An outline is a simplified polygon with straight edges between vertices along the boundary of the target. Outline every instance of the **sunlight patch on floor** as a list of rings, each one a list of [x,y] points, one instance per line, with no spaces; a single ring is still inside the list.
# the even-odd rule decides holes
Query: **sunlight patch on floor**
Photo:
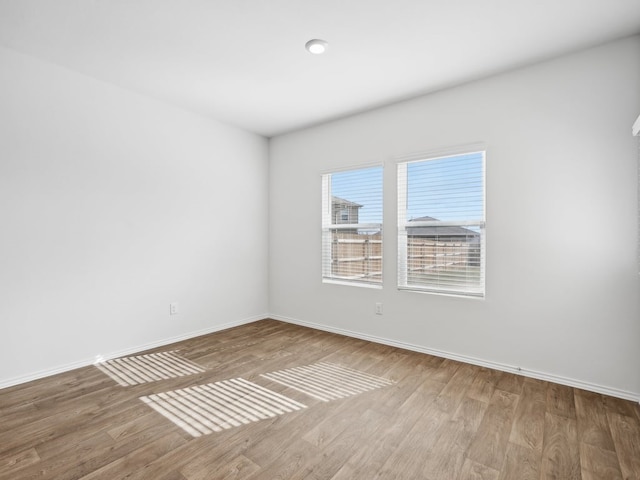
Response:
[[[161,414],[191,435],[196,437],[224,430],[306,408],[303,404],[253,383],[242,378],[228,380],[140,397],[142,401]]]
[[[95,366],[122,386],[130,386],[200,373],[206,371],[202,367],[180,356],[173,351],[168,351],[136,356],[124,357],[97,363]]]
[[[306,394],[322,401],[326,402],[359,394],[367,391],[392,385],[393,381],[329,362],[320,362],[315,364],[282,370],[260,375],[263,377]]]

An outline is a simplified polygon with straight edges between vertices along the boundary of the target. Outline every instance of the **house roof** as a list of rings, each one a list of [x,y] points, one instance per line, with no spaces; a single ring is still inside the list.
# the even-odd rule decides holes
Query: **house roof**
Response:
[[[407,226],[408,235],[418,236],[433,237],[437,236],[444,237],[477,237],[479,234],[470,229],[458,226],[416,226],[418,227]],[[435,218],[427,216],[417,218],[413,218],[408,222],[429,221],[438,221]]]
[[[341,197],[332,196],[332,204],[338,204],[344,206],[361,208],[363,205],[347,200],[340,198]]]

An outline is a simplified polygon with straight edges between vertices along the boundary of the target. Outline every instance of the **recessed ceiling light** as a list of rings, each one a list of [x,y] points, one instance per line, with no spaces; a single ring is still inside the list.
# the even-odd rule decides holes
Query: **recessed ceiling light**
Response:
[[[326,41],[319,39],[313,39],[308,41],[305,45],[305,47],[310,53],[315,54],[321,54],[325,52],[327,48],[328,44]]]

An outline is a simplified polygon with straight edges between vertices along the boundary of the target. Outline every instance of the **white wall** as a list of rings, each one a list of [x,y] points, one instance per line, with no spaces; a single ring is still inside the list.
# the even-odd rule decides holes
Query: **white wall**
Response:
[[[264,138],[229,127],[35,59],[0,48],[0,387],[91,361],[98,355],[110,355],[266,316],[268,311],[267,263],[268,201],[268,141]],[[179,301],[181,314],[169,317],[169,302]]]
[[[270,312],[279,318],[411,346],[501,368],[520,367],[528,374],[632,398],[640,398],[640,288],[637,268],[637,140],[631,136],[631,126],[640,111],[640,37],[635,37],[363,114],[272,139],[270,149]],[[395,288],[396,274],[395,156],[482,141],[487,144],[487,239],[486,300],[478,300],[399,291]],[[385,162],[384,290],[377,290],[321,283],[320,240],[320,175],[323,171],[372,162]],[[374,315],[374,302],[384,303],[383,316]]]

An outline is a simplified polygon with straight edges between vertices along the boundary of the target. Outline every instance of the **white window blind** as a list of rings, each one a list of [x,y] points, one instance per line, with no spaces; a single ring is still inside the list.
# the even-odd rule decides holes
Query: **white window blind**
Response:
[[[476,152],[398,163],[398,287],[405,289],[484,297],[485,271],[485,152]]]
[[[383,167],[372,167],[325,174],[322,177],[322,267],[323,281],[344,282],[363,285],[382,285],[382,189]]]

